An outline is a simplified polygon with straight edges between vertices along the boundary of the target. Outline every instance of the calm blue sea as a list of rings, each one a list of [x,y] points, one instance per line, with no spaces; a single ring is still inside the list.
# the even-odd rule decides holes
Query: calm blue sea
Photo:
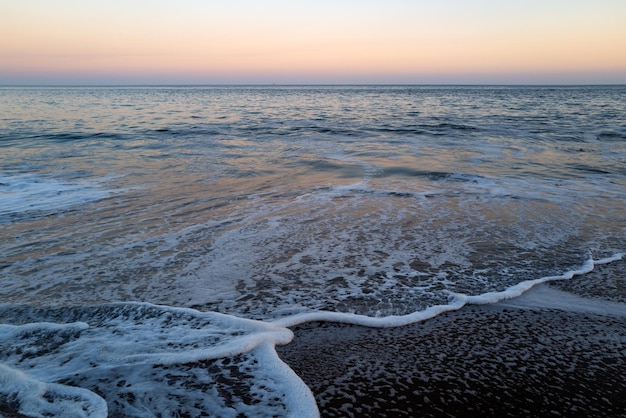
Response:
[[[486,295],[496,299],[515,296],[520,284],[591,270],[594,262],[620,258],[626,247],[626,87],[304,86],[202,86],[194,87],[0,87],[0,383],[0,401],[26,414],[65,413],[81,416],[156,416],[158,411],[180,411],[196,417],[204,410],[215,416],[316,414],[315,402],[303,382],[277,357],[274,347],[293,338],[286,326],[319,317],[373,325],[399,325],[432,316]],[[605,292],[604,298],[624,302],[621,293]]]

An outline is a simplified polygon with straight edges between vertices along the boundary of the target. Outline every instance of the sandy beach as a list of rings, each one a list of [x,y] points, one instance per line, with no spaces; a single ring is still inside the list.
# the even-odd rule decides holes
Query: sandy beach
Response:
[[[295,329],[295,339],[291,344],[278,348],[279,354],[309,386],[315,395],[322,417],[398,416],[501,417],[559,416],[564,417],[624,417],[626,412],[626,311],[623,304],[582,299],[546,286],[540,286],[518,299],[493,305],[471,306],[410,326],[388,329],[374,329],[348,325],[321,323],[306,324]],[[559,309],[545,307],[556,297],[560,299]]]

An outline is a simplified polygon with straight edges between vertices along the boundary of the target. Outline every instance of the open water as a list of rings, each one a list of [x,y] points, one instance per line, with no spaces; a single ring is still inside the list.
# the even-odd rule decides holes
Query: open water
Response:
[[[29,416],[157,416],[318,415],[310,390],[276,354],[275,345],[288,343],[294,334],[286,327],[318,319],[382,326],[396,326],[418,321],[470,303],[488,303],[517,296],[536,283],[560,279],[581,280],[595,265],[620,259],[626,247],[626,87],[241,86],[0,88],[0,403]],[[622,294],[608,292],[605,298],[624,303]]]

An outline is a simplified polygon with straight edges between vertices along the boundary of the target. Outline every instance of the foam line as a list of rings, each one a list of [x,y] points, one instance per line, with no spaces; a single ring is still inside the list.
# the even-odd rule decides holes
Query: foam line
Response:
[[[33,175],[26,175],[8,176],[0,174],[0,197],[0,215],[11,214],[34,210],[42,210],[46,211],[57,210],[102,199],[110,195],[111,191],[103,189],[99,184],[101,180],[83,180],[79,182],[67,182],[55,179],[39,178]]]
[[[271,392],[284,394],[282,401],[289,416],[318,416],[319,412],[313,396],[306,384],[277,356],[275,346],[289,343],[293,338],[293,333],[288,327],[315,321],[336,322],[377,328],[402,326],[427,320],[447,312],[458,310],[469,304],[490,304],[518,297],[539,284],[557,280],[566,280],[592,271],[595,266],[621,260],[625,253],[618,253],[612,256],[598,260],[589,259],[578,268],[561,274],[521,282],[502,291],[471,295],[450,292],[449,303],[434,306],[407,315],[378,317],[326,311],[317,311],[287,316],[273,321],[252,320],[219,313],[141,303],[122,303],[101,306],[95,313],[89,309],[64,313],[73,322],[65,323],[40,322],[21,325],[0,325],[0,343],[17,344],[23,347],[37,346],[42,339],[53,342],[50,348],[43,346],[37,355],[24,357],[16,350],[7,350],[6,357],[7,365],[0,365],[0,399],[16,399],[20,413],[31,416],[85,416],[104,417],[107,413],[107,403],[99,396],[89,390],[52,383],[68,376],[83,375],[88,380],[94,372],[117,380],[116,368],[134,365],[138,374],[153,375],[153,365],[169,365],[191,363],[199,360],[224,358],[247,353],[261,365],[253,373],[255,381],[253,387],[271,387]],[[143,393],[140,383],[135,388],[138,394]],[[219,403],[219,394],[209,400]],[[48,334],[53,337],[61,335],[69,338],[49,338]],[[94,320],[88,324],[82,321],[90,318]],[[13,367],[29,371],[24,373]]]
[[[283,415],[282,403],[289,416],[318,416],[313,395],[301,379],[280,360],[274,349],[276,345],[289,343],[293,338],[293,332],[287,328],[264,322],[219,313],[141,303],[118,303],[96,307],[63,310],[51,317],[60,321],[74,320],[68,323],[36,322],[20,325],[0,324],[0,357],[5,364],[0,369],[0,405],[8,401],[14,409],[28,416],[106,416],[106,402],[90,391],[54,383],[80,376],[81,385],[100,392],[109,402],[118,402],[116,413],[133,416],[148,416],[141,413],[135,414],[135,405],[123,397],[125,392],[132,392],[141,408],[160,408],[165,404],[151,398],[150,391],[169,390],[187,399],[201,395],[200,409],[209,410],[230,406],[222,401],[218,392],[211,390],[204,395],[193,390],[196,386],[185,388],[186,382],[161,384],[147,390],[144,385],[145,379],[171,380],[165,376],[178,365],[245,355],[238,360],[227,360],[243,370],[247,361],[252,377],[251,389],[261,391],[250,395],[262,403],[251,408],[272,407],[274,412],[268,415]],[[120,389],[108,389],[109,382],[117,382]],[[269,397],[273,393],[281,397],[276,403]],[[124,374],[130,367],[132,371],[129,378]],[[231,370],[226,368],[225,375],[229,376]],[[219,416],[231,416],[225,412]]]
[[[91,391],[81,388],[51,383],[46,383],[30,377],[21,371],[0,364],[0,398],[10,398],[17,412],[24,415],[33,417],[56,416],[100,418],[106,418],[108,414],[108,408],[105,400]]]
[[[64,331],[73,332],[79,332],[89,328],[89,325],[83,322],[78,322],[63,324],[44,322],[37,323],[32,323],[21,325],[16,325],[0,324],[0,341],[8,341],[20,335],[33,333],[37,333],[42,331],[53,332],[60,332]]]
[[[478,295],[467,295],[460,293],[449,292],[452,299],[449,304],[432,306],[424,310],[401,316],[374,317],[345,313],[321,311],[299,314],[274,320],[272,323],[279,326],[289,327],[316,321],[333,322],[381,328],[402,326],[430,319],[443,313],[460,309],[468,304],[480,305],[485,304],[493,304],[501,301],[515,298],[520,296],[535,286],[547,282],[559,280],[567,280],[579,275],[583,275],[592,271],[595,265],[607,264],[622,259],[626,253],[617,253],[612,256],[598,260],[589,259],[578,269],[569,271],[557,276],[548,276],[532,280],[523,281],[503,291],[497,292],[489,292]]]
[[[285,327],[290,327],[309,322],[314,322],[318,321],[343,323],[348,324],[379,328],[390,327],[396,327],[426,320],[434,317],[446,312],[461,309],[466,304],[459,301],[453,301],[452,303],[444,305],[436,305],[420,311],[405,315],[399,316],[376,317],[347,313],[324,311],[320,311],[298,314],[282,318],[272,321],[273,324]]]
[[[579,296],[571,293],[543,285],[536,286],[518,298],[500,302],[504,306],[525,309],[532,309],[536,308],[545,309],[556,309],[569,312],[588,313],[596,315],[607,315],[615,317],[626,317],[626,303],[613,302],[602,299],[597,299]]]
[[[616,254],[610,257],[609,257],[595,261],[594,262],[595,265],[608,264],[612,262],[621,260],[626,254],[626,253],[616,253]]]
[[[555,276],[548,276],[538,279],[523,281],[503,291],[497,292],[490,292],[479,295],[470,296],[458,293],[452,295],[468,304],[491,304],[518,297],[537,285],[552,281],[563,280],[569,280],[578,275],[583,275],[592,271],[595,265],[605,264],[622,259],[625,253],[618,253],[612,256],[596,261],[592,259],[587,260],[579,269],[569,271],[561,275]]]
[[[285,328],[279,328],[274,332],[264,332],[256,334],[250,336],[240,337],[235,340],[220,347],[211,347],[207,349],[203,349],[189,350],[184,352],[170,353],[162,353],[148,354],[144,353],[133,355],[126,355],[120,360],[130,364],[152,364],[169,365],[216,359],[234,356],[251,351],[262,345],[269,343],[276,345],[284,345],[292,341],[293,337],[293,332]]]
[[[266,364],[272,364],[272,372],[282,383],[285,387],[286,398],[284,401],[289,412],[289,416],[301,418],[312,418],[320,416],[317,404],[313,394],[310,389],[294,371],[285,363],[280,358],[277,353],[273,344],[266,343],[259,346],[256,351],[259,358]]]

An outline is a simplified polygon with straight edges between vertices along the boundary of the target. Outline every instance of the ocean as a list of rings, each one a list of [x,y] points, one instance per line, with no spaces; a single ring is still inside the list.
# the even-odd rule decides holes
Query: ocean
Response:
[[[318,416],[315,396],[298,374],[277,355],[276,347],[293,341],[292,327],[320,320],[375,327],[400,327],[475,305],[515,298],[541,282],[568,282],[567,291],[617,304],[626,303],[626,291],[615,284],[586,285],[585,277],[599,266],[619,264],[626,249],[626,86],[233,86],[129,87],[1,87],[0,97],[0,406],[27,416],[233,416]]]

